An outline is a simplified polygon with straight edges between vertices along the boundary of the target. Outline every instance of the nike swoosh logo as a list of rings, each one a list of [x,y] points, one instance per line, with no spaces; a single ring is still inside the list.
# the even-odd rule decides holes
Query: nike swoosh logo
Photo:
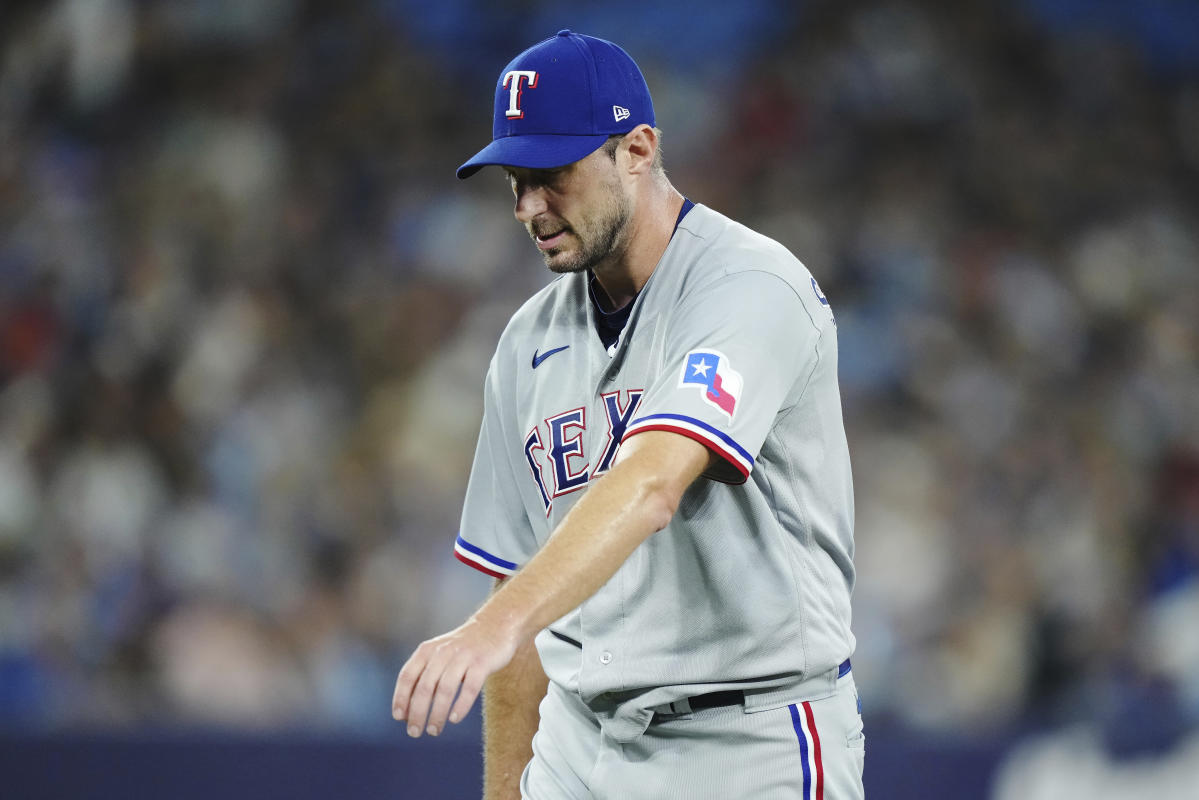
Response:
[[[535,369],[545,360],[549,357],[570,347],[567,345],[552,349],[540,354],[535,349],[535,351],[532,361],[532,368]]]

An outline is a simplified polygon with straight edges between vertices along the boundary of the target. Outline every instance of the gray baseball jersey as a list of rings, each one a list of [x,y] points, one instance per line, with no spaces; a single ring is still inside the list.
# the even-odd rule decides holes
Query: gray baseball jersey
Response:
[[[596,594],[537,636],[536,645],[548,678],[588,702],[612,704],[612,730],[619,739],[637,736],[660,704],[726,688],[747,689],[746,707],[765,706],[815,676],[831,674],[853,652],[849,596],[854,582],[852,481],[838,388],[836,326],[828,302],[807,269],[781,245],[700,204],[683,217],[657,267],[637,298],[620,339],[610,351],[599,341],[586,273],[563,275],[533,297],[513,316],[499,343],[486,379],[484,417],[455,550],[457,558],[493,576],[510,576],[533,557],[588,484],[608,471],[622,441],[648,430],[667,430],[701,441],[720,459],[687,491],[669,525],[646,540]]]

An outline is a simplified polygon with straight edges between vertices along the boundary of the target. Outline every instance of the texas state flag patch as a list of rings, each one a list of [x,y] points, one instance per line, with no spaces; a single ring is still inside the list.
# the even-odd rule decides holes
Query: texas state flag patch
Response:
[[[694,350],[687,354],[680,382],[681,387],[694,386],[702,390],[702,396],[705,402],[723,412],[731,421],[742,393],[743,380],[740,374],[733,370],[727,357],[715,350]]]

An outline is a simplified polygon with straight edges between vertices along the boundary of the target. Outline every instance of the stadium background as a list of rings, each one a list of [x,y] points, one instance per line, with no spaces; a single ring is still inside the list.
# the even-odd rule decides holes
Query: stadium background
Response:
[[[459,184],[452,169],[487,139],[494,74],[516,51],[564,26],[617,40],[641,63],[654,92],[670,175],[683,192],[785,242],[812,268],[839,315],[843,401],[857,480],[856,667],[868,724],[867,787],[873,797],[1188,797],[1199,779],[1199,7],[1185,0],[928,0],[655,4],[383,0],[343,4],[310,0],[6,0],[0,8],[0,769],[5,797],[470,797],[479,778],[478,715],[436,740],[407,741],[388,717],[396,669],[419,640],[456,624],[483,596],[488,581],[453,561],[450,549],[479,417],[482,373],[506,316],[548,278],[519,226],[498,172]]]

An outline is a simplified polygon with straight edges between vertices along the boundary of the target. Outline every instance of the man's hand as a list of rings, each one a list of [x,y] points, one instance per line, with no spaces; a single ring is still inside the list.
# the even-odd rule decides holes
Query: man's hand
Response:
[[[463,719],[472,706],[488,677],[505,667],[514,656],[518,643],[517,636],[487,626],[475,616],[456,629],[421,644],[399,673],[393,699],[393,718],[400,721],[407,720],[409,736],[419,737],[424,730],[435,736],[443,730],[447,718],[455,723]]]

